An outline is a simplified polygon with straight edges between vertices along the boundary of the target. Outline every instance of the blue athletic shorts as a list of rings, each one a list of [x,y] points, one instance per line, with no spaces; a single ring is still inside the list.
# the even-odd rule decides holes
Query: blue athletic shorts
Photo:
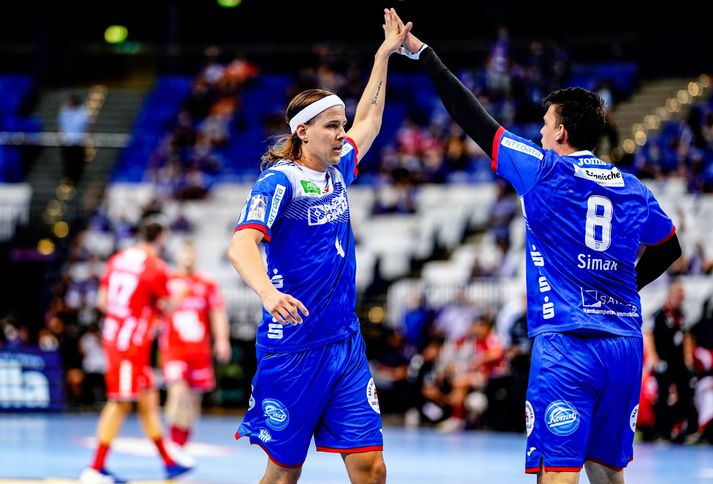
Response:
[[[248,411],[236,434],[236,438],[249,436],[250,442],[261,446],[275,464],[288,468],[300,467],[305,459],[313,435],[317,451],[344,453],[381,451],[383,447],[380,412],[376,390],[366,359],[364,341],[359,331],[344,340],[302,352],[286,353],[259,353],[257,371],[253,380],[253,388]]]
[[[538,473],[542,462],[546,471],[563,472],[576,472],[581,470],[585,460],[593,461],[616,470],[624,468],[633,459],[633,443],[642,378],[642,339],[633,337],[590,337],[571,334],[549,333],[535,336],[527,395],[526,409],[527,427],[526,473]]]

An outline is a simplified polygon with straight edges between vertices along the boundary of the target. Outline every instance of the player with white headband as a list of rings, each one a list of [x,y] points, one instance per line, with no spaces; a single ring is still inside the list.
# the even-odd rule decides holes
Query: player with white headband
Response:
[[[263,155],[263,172],[253,187],[237,223],[228,254],[236,270],[261,299],[264,307],[256,341],[258,364],[248,411],[235,437],[249,437],[251,443],[261,445],[270,457],[262,482],[297,482],[313,436],[318,451],[341,453],[352,483],[385,483],[386,471],[382,455],[381,421],[376,389],[368,367],[359,321],[355,313],[356,291],[356,257],[346,189],[356,177],[358,161],[368,152],[381,127],[389,55],[398,51],[411,26],[398,24],[392,8],[384,13],[385,39],[377,51],[372,71],[356,110],[352,127],[346,132],[345,102],[331,92],[320,89],[305,90],[294,97],[287,107],[286,118],[291,130]],[[265,241],[267,271],[258,247]]]

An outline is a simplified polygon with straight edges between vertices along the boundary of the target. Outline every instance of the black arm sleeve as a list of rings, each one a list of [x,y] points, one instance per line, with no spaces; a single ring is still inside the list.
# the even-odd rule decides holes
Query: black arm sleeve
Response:
[[[421,66],[431,78],[447,111],[463,130],[469,136],[490,156],[495,135],[500,126],[488,113],[469,89],[461,83],[459,79],[443,64],[432,48],[428,47],[420,54],[419,61]]]
[[[636,265],[637,277],[636,275],[637,290],[641,290],[645,286],[656,279],[666,271],[670,265],[680,257],[682,253],[680,244],[675,233],[670,239],[659,245],[647,247]]]

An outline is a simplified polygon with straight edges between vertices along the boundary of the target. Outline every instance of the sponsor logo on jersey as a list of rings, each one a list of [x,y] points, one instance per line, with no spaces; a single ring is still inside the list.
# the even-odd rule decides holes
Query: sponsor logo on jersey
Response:
[[[546,409],[544,418],[547,428],[554,434],[560,436],[567,436],[573,434],[578,428],[580,421],[580,416],[574,405],[564,400],[558,400],[551,403]]]
[[[592,181],[602,186],[619,187],[625,186],[623,176],[616,167],[610,169],[592,168],[582,168],[578,165],[574,165],[574,176]]]
[[[578,262],[577,267],[583,269],[594,271],[618,271],[618,263],[612,260],[592,257],[588,254],[583,254],[579,253],[577,257]]]
[[[544,257],[543,257],[542,253],[537,250],[535,245],[532,245],[531,248],[532,250],[530,251],[531,259],[534,265],[540,267],[545,265]]]
[[[343,257],[341,258],[345,257],[345,253],[343,248],[340,242],[338,236],[335,241],[335,247],[339,256]]]
[[[274,430],[281,430],[288,426],[289,420],[289,414],[287,409],[278,399],[267,398],[262,401],[262,408],[264,416],[266,417],[265,422],[267,426]]]
[[[247,216],[247,220],[253,220],[261,222],[265,222],[266,206],[267,208],[268,197],[264,195],[252,195],[250,203],[250,209]]]
[[[284,277],[280,274],[279,273],[277,269],[273,269],[273,275],[270,280],[273,285],[276,289],[280,289],[283,288],[284,284]]]
[[[321,195],[322,191],[317,184],[309,180],[300,180],[300,184],[305,195],[306,194],[312,194]]]
[[[320,225],[336,221],[341,216],[347,212],[349,207],[346,192],[342,191],[339,195],[334,196],[328,203],[313,206],[308,208],[308,224],[311,226]]]
[[[373,378],[370,378],[366,390],[366,395],[368,403],[375,412],[380,414],[380,409],[377,392],[376,386]]]
[[[353,150],[354,148],[351,143],[347,142],[345,142],[342,148],[340,155],[340,157],[343,157],[344,156]]]
[[[635,432],[639,408],[639,404],[637,404],[632,410],[631,414],[630,415],[630,428],[632,432]]]
[[[585,158],[580,158],[577,163],[578,166],[589,165],[609,166],[610,164],[598,158],[594,157],[587,157]]]
[[[267,337],[270,339],[282,339],[284,335],[283,326],[281,323],[276,322],[275,318],[273,318],[273,323],[268,323],[268,330]]]
[[[532,432],[534,428],[535,422],[535,415],[533,407],[529,401],[526,401],[525,407],[526,421],[526,426],[527,436],[529,437]],[[529,457],[529,452],[528,455]]]
[[[264,428],[260,428],[258,433],[258,437],[262,442],[266,443],[272,440],[272,437],[268,430]]]
[[[639,311],[636,305],[623,302],[596,290],[580,288],[583,311],[588,314],[596,314],[609,315],[621,317],[639,317]],[[616,309],[617,305],[620,308]]]
[[[272,199],[270,210],[267,222],[267,227],[271,228],[276,219],[280,204],[284,196],[286,189],[285,185],[277,184]]]
[[[507,137],[503,137],[501,141],[501,146],[529,155],[538,159],[538,160],[542,160],[544,156],[539,150],[526,144]]]

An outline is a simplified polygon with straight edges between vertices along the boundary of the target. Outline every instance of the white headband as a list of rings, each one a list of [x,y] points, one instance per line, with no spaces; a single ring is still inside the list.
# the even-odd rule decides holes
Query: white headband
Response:
[[[336,95],[329,95],[307,106],[296,114],[289,122],[292,134],[294,134],[299,124],[302,124],[307,122],[325,110],[335,106],[345,106],[344,102]]]

